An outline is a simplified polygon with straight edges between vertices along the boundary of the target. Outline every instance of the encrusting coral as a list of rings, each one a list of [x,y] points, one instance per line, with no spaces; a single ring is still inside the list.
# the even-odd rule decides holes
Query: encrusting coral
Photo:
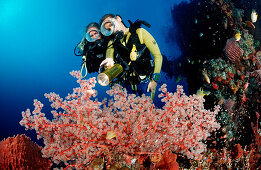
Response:
[[[35,143],[32,142],[31,139],[23,134],[24,135],[18,135],[13,137],[9,137],[0,142],[0,169],[2,170],[9,169],[34,170],[36,169],[41,170],[50,169],[52,162],[46,158],[43,158],[42,155],[41,151],[42,147],[41,147]]]

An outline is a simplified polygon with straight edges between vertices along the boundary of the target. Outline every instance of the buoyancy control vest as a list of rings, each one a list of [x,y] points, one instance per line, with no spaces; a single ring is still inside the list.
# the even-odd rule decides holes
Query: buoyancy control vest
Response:
[[[88,42],[84,37],[80,43],[78,43],[74,50],[74,54],[77,56],[82,56],[83,61],[82,65],[85,65],[87,70],[89,73],[98,72],[99,70],[100,64],[105,58],[107,46],[109,39],[105,37],[102,37],[102,39],[100,39],[94,42]]]
[[[147,28],[151,26],[147,23],[143,21],[137,20],[133,23],[132,22],[128,20],[130,24],[129,30],[130,36],[126,44],[126,36],[122,38],[123,34],[123,32],[121,36],[118,37],[122,40],[115,40],[113,43],[114,53],[114,57],[115,63],[121,64],[123,67],[125,71],[121,76],[122,81],[128,81],[132,84],[139,84],[142,76],[145,79],[151,76],[153,72],[154,68],[154,62],[150,54],[150,52],[148,48],[147,48],[145,44],[141,44],[141,42],[137,33],[137,29],[141,27],[141,23],[147,26]],[[124,43],[125,45],[122,44]]]
[[[105,44],[103,39],[99,40],[95,41],[97,42],[87,42],[86,46],[85,44],[85,50],[84,48],[86,59],[84,62],[86,62],[86,66],[89,73],[97,72],[99,71],[100,63],[105,59],[106,49]]]

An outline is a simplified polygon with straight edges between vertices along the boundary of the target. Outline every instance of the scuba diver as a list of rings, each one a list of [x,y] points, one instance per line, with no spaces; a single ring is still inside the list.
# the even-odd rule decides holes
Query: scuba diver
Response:
[[[151,34],[140,26],[143,24],[148,27],[151,27],[146,21],[137,20],[133,23],[128,20],[130,27],[128,28],[124,23],[119,15],[110,14],[106,14],[101,18],[100,22],[101,28],[100,27],[101,33],[105,36],[109,36],[113,35],[113,37],[108,43],[106,54],[106,58],[101,64],[108,68],[112,67],[115,63],[120,65],[123,67],[123,71],[117,78],[117,82],[127,89],[131,86],[132,92],[137,93],[141,96],[141,94],[145,93],[150,91],[152,100],[153,100],[155,94],[157,83],[160,79],[160,74],[162,63],[162,56],[159,48],[155,40]],[[154,56],[154,61],[151,56],[150,53]]]
[[[105,59],[106,47],[107,49],[106,45],[108,44],[101,33],[100,34],[100,29],[99,24],[95,22],[91,22],[91,23],[87,25],[84,37],[83,38],[80,43],[76,46],[74,50],[74,54],[77,56],[82,56],[83,62],[82,64],[81,75],[83,71],[83,68],[85,68],[85,75],[81,77],[83,77],[84,78],[87,74],[87,72],[91,73],[98,72],[100,67],[100,63]]]

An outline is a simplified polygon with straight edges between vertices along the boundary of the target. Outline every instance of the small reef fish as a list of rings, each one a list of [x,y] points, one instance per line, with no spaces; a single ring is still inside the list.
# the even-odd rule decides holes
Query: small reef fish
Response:
[[[248,88],[249,84],[249,82],[248,82],[244,85],[243,89],[246,90]]]
[[[182,80],[184,79],[179,75],[176,79],[175,82],[176,80],[176,84],[177,83]]]
[[[236,42],[237,40],[238,42],[241,38],[241,33],[239,32],[238,31],[235,35]]]
[[[198,90],[197,91],[196,95],[199,97],[204,97],[205,95],[209,95],[210,93],[210,91],[204,91],[203,88],[201,88]]]
[[[114,131],[108,131],[106,135],[106,139],[110,140],[111,139],[117,136],[116,132]]]
[[[247,26],[251,28],[251,27],[255,29],[255,25],[250,21],[246,21],[245,24]]]
[[[223,24],[224,24],[224,29],[227,29],[228,25],[228,21],[225,17]]]
[[[220,89],[219,88],[219,86],[215,83],[213,82],[211,83],[213,88],[216,90]]]
[[[236,94],[236,93],[239,89],[239,81],[236,86],[232,86],[231,88],[234,94]]]
[[[218,105],[222,105],[225,101],[225,98],[223,97],[221,97],[218,102]]]
[[[257,20],[258,15],[255,10],[252,10],[251,17],[252,24],[253,22],[254,24]]]
[[[204,68],[202,71],[202,73],[207,83],[210,84],[210,79],[207,74],[207,72]]]

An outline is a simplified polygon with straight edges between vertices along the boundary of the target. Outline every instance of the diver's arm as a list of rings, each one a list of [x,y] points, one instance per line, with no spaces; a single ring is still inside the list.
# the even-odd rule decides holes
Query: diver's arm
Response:
[[[157,43],[153,37],[149,32],[142,28],[138,28],[136,32],[137,32],[138,35],[141,42],[141,44],[145,44],[146,46],[149,50],[153,56],[154,58],[155,65],[154,69],[154,73],[159,73],[161,72],[162,62],[163,61],[161,53]]]

